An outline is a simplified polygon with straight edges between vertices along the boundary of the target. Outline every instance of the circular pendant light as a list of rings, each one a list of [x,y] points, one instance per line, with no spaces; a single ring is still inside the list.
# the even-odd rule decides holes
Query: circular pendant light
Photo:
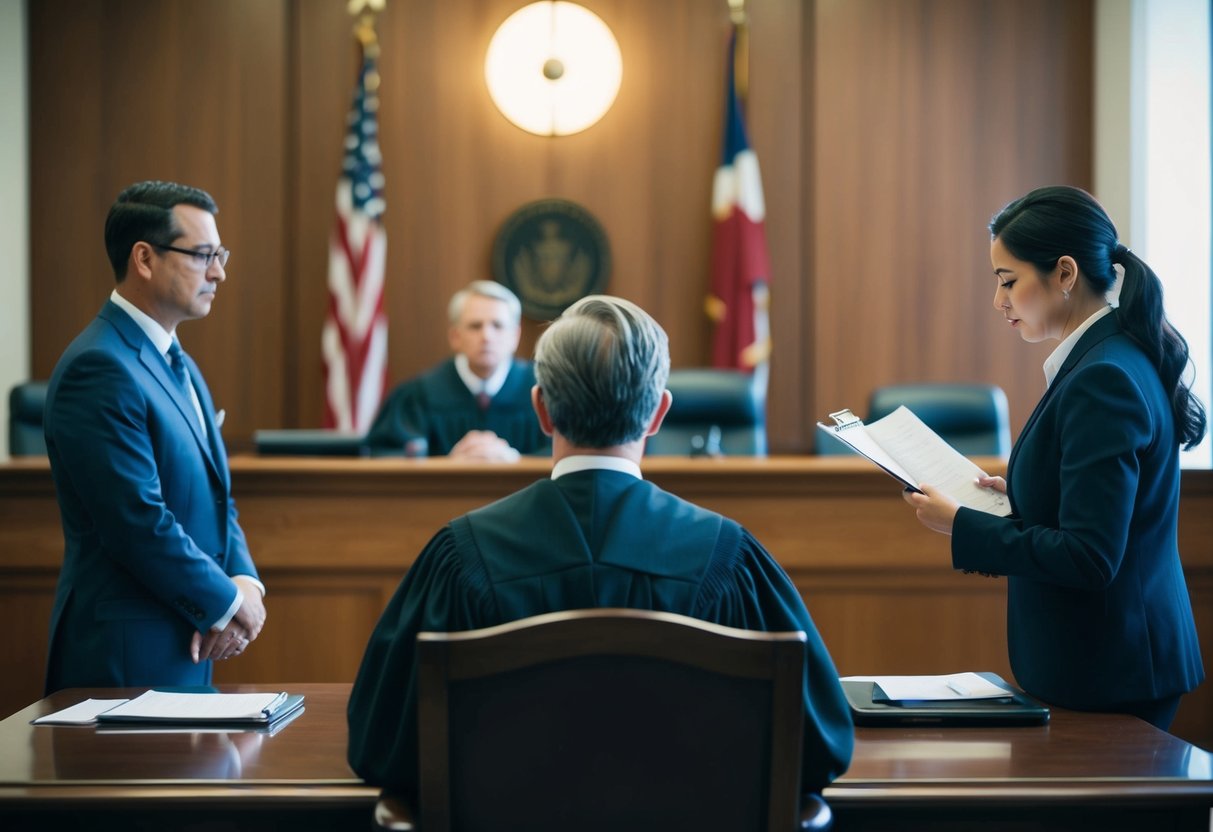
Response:
[[[494,34],[486,56],[485,74],[490,96],[505,117],[520,128],[539,135],[566,135],[578,132],[596,123],[610,108],[618,92],[622,76],[621,52],[611,31],[599,17],[580,5],[562,0],[547,0],[526,5],[506,19]]]

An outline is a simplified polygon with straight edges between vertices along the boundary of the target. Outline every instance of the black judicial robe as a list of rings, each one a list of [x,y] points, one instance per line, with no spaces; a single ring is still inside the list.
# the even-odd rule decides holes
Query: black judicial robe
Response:
[[[482,410],[458,374],[452,358],[419,376],[399,385],[384,403],[365,439],[374,454],[380,455],[401,454],[410,439],[425,438],[430,456],[448,455],[455,444],[471,430],[486,430],[494,432],[522,454],[545,454],[550,452],[551,440],[541,430],[531,404],[530,392],[535,383],[533,367],[529,362],[514,359],[504,384],[487,408]]]
[[[802,782],[805,791],[818,791],[846,770],[853,750],[853,726],[835,667],[797,590],[778,564],[749,533],[733,521],[696,506],[626,473],[594,469],[541,480],[514,494],[451,522],[432,539],[405,577],[372,634],[348,706],[350,766],[366,781],[416,800],[418,757],[416,729],[415,638],[419,631],[457,631],[480,628],[543,613],[579,608],[622,607],[673,612],[732,627],[766,631],[803,630],[807,636],[807,661],[803,689],[805,716]]]

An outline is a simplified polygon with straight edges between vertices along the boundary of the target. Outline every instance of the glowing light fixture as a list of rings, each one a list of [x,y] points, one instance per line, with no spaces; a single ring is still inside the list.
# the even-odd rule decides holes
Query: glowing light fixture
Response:
[[[486,56],[485,74],[490,96],[505,117],[520,128],[539,135],[566,135],[578,132],[596,123],[610,108],[618,93],[622,76],[621,53],[612,32],[600,18],[580,5],[562,0],[547,0],[526,5],[507,18],[494,34]]]

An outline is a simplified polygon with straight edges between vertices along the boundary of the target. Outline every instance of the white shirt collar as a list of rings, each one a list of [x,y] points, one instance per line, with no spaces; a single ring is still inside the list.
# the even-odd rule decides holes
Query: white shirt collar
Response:
[[[118,293],[116,289],[111,293],[110,300],[127,313],[144,332],[162,356],[166,356],[169,348],[174,339],[174,335],[166,331],[160,324]]]
[[[616,456],[598,455],[573,455],[561,459],[553,467],[550,479],[555,480],[564,475],[587,470],[611,470],[631,475],[639,479],[643,479],[640,466],[631,460]]]
[[[1106,305],[1089,317],[1061,342],[1045,361],[1043,367],[1046,379],[1046,386],[1051,385],[1064,363],[1083,334],[1096,322],[1111,312],[1113,307]]]
[[[491,397],[496,395],[503,386],[512,364],[512,358],[502,362],[488,379],[482,379],[471,370],[467,357],[461,353],[456,355],[454,359],[456,371],[470,392],[475,395],[483,391]]]

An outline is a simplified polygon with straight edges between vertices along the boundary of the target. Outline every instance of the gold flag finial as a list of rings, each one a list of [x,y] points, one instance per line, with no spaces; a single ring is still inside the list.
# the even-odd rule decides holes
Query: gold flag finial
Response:
[[[746,101],[748,94],[748,71],[749,67],[748,28],[748,15],[746,9],[746,0],[728,0],[730,11],[730,18],[734,28],[736,40],[734,54],[734,71],[735,87],[738,96],[742,103]]]
[[[375,27],[375,21],[376,15],[385,9],[386,0],[348,0],[347,8],[350,15],[354,16],[358,19],[354,26],[354,33],[362,46],[365,54],[373,57],[378,50],[378,42]]]

